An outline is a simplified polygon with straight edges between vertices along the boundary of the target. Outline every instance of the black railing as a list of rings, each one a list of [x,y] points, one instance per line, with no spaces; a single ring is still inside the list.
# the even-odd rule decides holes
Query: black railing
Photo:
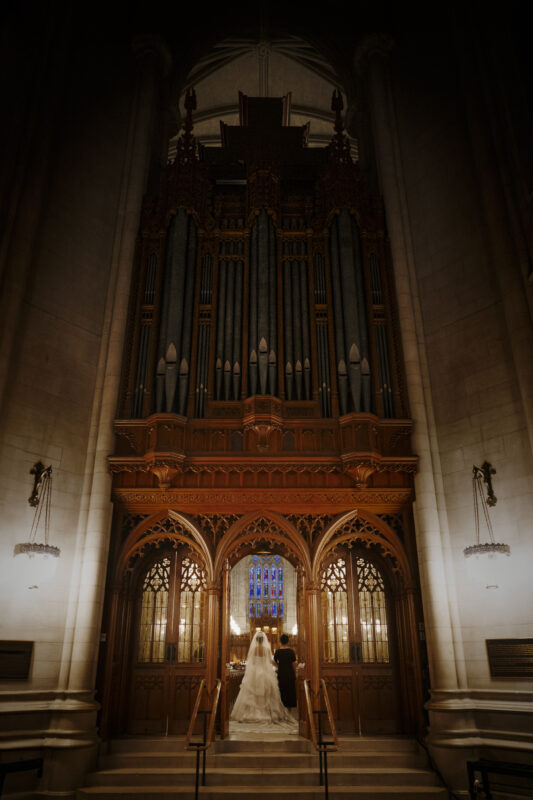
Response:
[[[315,704],[320,707],[316,710],[310,696],[312,692],[309,679],[304,681],[304,685],[311,737],[312,742],[319,755],[320,783],[325,789],[325,800],[329,798],[327,753],[338,750],[338,739],[324,679],[321,678]],[[327,717],[329,726],[329,738],[325,740],[322,721],[323,717]],[[321,708],[321,701],[323,697],[325,708]],[[315,717],[318,722],[315,726]]]
[[[527,784],[516,785],[516,788],[533,788],[533,765],[527,765],[509,762],[504,762],[494,761],[487,759],[481,759],[476,761],[467,761],[467,768],[469,784],[469,791],[471,800],[480,800],[480,788],[482,792],[485,800],[492,800],[492,795],[489,775],[504,775],[527,779]],[[476,777],[476,773],[480,775],[481,781]]]
[[[216,714],[221,687],[221,680],[217,679],[215,686],[212,692],[208,692],[205,687],[205,680],[202,679],[191,718],[188,731],[186,737],[185,749],[196,751],[195,799],[198,800],[200,768],[200,755],[202,752],[202,786],[205,786],[206,774],[206,753],[212,741],[213,737]],[[202,738],[199,740],[192,741],[192,737],[196,735],[195,730],[197,719],[200,714],[203,718],[202,733]],[[207,702],[208,708],[203,710],[199,708],[204,696]]]

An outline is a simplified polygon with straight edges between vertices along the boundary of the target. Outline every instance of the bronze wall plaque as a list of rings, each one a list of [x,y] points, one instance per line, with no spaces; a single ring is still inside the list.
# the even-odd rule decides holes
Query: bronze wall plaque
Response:
[[[0,640],[0,680],[27,680],[29,676],[34,642],[28,641]]]
[[[533,678],[533,639],[529,639],[492,639],[486,640],[487,651],[491,677]]]

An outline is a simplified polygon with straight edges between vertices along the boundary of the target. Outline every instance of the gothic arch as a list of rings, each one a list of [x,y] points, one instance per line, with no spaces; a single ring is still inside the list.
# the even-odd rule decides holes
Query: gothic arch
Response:
[[[245,555],[253,545],[259,542],[265,542],[272,546],[276,544],[284,550],[283,554],[289,560],[301,564],[307,575],[311,575],[311,560],[308,546],[299,532],[282,516],[270,511],[256,511],[243,515],[229,530],[220,543],[216,553],[214,567],[215,575],[221,575],[223,564],[227,559],[236,561],[239,554]]]
[[[214,576],[213,561],[209,547],[201,531],[185,516],[171,509],[158,512],[144,520],[131,531],[122,547],[115,571],[115,579],[118,583],[134,558],[141,556],[147,547],[151,545],[159,546],[163,543],[177,544],[179,542],[188,546],[198,557],[207,575],[208,582],[212,581]]]
[[[391,559],[394,572],[398,573],[405,586],[412,586],[413,582],[411,568],[403,545],[397,533],[378,517],[370,512],[354,510],[343,515],[332,522],[324,531],[317,541],[313,555],[312,581],[318,582],[321,568],[328,556],[340,545],[345,544],[349,545],[358,542],[369,548],[373,546],[377,547],[382,555]]]

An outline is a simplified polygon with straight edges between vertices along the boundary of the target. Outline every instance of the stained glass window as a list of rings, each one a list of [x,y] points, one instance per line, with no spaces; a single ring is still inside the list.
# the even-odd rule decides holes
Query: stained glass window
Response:
[[[271,616],[277,618],[283,617],[283,604],[276,601],[284,596],[283,579],[283,570],[280,555],[254,555],[249,566],[250,583],[249,598],[261,598],[264,602],[249,603],[249,617],[254,618],[265,616]],[[275,601],[270,606],[269,599]]]

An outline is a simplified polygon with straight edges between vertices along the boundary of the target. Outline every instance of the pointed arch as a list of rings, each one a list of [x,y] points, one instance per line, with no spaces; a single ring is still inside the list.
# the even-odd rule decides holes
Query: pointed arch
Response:
[[[241,553],[244,555],[249,547],[255,543],[266,542],[271,546],[277,545],[283,549],[285,557],[302,565],[306,575],[311,575],[311,558],[308,546],[303,537],[289,521],[282,516],[271,511],[255,511],[243,515],[228,531],[219,544],[215,558],[214,565],[215,575],[221,574],[224,562]]]
[[[370,512],[354,510],[342,515],[333,521],[324,531],[319,538],[314,549],[312,565],[312,581],[318,581],[322,565],[327,558],[339,545],[359,542],[367,547],[376,546],[383,555],[391,558],[394,571],[398,572],[406,586],[412,586],[413,582],[411,568],[402,542],[397,533],[381,519]]]
[[[206,572],[208,582],[212,582],[214,578],[214,571],[212,555],[208,545],[202,533],[190,519],[176,511],[169,509],[157,513],[145,519],[131,531],[122,547],[115,571],[115,579],[119,581],[129,566],[132,560],[143,553],[148,546],[152,545],[159,546],[164,542],[174,544],[181,543],[186,545],[198,556],[201,563]]]

